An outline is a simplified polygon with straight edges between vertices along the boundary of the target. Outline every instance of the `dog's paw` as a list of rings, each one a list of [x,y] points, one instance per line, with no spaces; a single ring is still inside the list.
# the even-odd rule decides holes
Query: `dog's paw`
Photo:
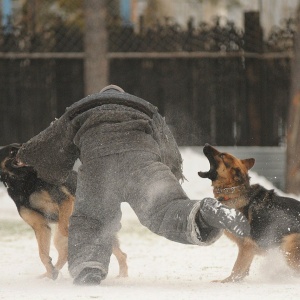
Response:
[[[128,273],[127,272],[125,273],[119,273],[119,275],[117,275],[117,278],[128,278]]]
[[[226,278],[222,280],[213,280],[210,282],[215,283],[233,283],[236,281],[230,280],[227,278]]]
[[[228,277],[222,280],[214,280],[210,282],[217,283],[237,283],[241,281],[242,281],[243,278],[238,278],[231,276]]]
[[[51,272],[47,272],[43,274],[38,276],[39,279],[44,279],[48,278],[49,279],[56,280],[58,278],[59,272],[57,269],[53,269],[53,271]]]
[[[215,283],[222,283],[222,280],[213,280],[210,282]]]
[[[39,279],[44,279],[49,278],[47,279],[52,279],[52,274],[47,272],[43,274],[42,274],[37,277]]]
[[[52,272],[52,279],[55,280],[57,279],[59,274],[59,270],[58,270],[54,268]]]

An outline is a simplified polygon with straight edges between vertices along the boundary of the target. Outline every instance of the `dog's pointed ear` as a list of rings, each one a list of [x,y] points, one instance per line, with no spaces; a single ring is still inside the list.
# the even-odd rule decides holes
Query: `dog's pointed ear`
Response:
[[[255,159],[254,158],[251,158],[247,159],[241,160],[243,164],[244,164],[247,169],[248,170],[249,170],[253,167],[255,163]]]

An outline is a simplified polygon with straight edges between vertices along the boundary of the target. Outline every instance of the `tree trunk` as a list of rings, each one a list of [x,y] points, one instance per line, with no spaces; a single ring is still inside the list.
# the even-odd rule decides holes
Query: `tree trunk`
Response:
[[[108,46],[108,36],[106,27],[107,1],[105,0],[84,0],[85,18],[85,36],[84,40],[85,54],[85,64],[84,68],[85,72],[85,94],[87,95],[99,91],[108,84],[108,78],[109,68],[107,56]]]
[[[246,69],[247,87],[248,127],[249,125],[248,139],[247,143],[252,146],[262,146],[263,142],[261,136],[262,129],[262,125],[261,88],[261,61],[255,58],[246,58],[245,61]],[[244,36],[245,42],[245,51],[253,53],[262,53],[263,38],[263,34],[262,29],[260,23],[260,13],[256,11],[245,12],[244,16],[245,32]]]
[[[287,158],[286,181],[286,191],[290,193],[300,194],[300,4],[297,11],[297,30],[295,35],[294,57],[291,63],[292,68],[291,71],[291,97],[289,107],[288,125],[287,140]]]

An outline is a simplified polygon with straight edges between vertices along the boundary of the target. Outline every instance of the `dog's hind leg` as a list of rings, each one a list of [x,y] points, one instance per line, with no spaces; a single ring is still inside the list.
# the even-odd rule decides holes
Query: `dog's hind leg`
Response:
[[[115,236],[113,240],[113,253],[117,259],[119,266],[119,277],[128,277],[128,272],[127,257],[126,253],[123,252],[120,248],[120,244],[117,236]]]
[[[72,213],[73,209],[74,197],[70,195],[67,199],[63,201],[61,205],[59,207],[59,219],[56,230],[54,238],[54,244],[58,252],[58,259],[56,264],[55,267],[57,270],[61,270],[67,261],[68,253],[68,233],[69,219]]]
[[[58,257],[55,267],[57,270],[61,270],[66,263],[67,262],[68,252],[68,236],[64,236],[58,228],[58,224],[56,227],[54,238],[54,245],[58,253]]]
[[[58,272],[53,265],[51,257],[49,255],[50,250],[51,234],[51,229],[48,224],[47,220],[40,214],[27,208],[21,208],[19,213],[23,220],[31,226],[34,230],[38,245],[39,253],[40,258],[46,269],[46,273],[40,277],[47,277],[54,280],[58,277]]]
[[[70,194],[68,194],[66,199],[59,205],[59,212],[58,229],[63,236],[68,236],[69,220],[71,215],[73,211],[74,202],[75,198]]]
[[[287,236],[283,239],[283,244],[282,242],[281,248],[286,259],[287,263],[292,269],[296,271],[299,276],[300,274],[300,235],[299,233],[295,233]]]

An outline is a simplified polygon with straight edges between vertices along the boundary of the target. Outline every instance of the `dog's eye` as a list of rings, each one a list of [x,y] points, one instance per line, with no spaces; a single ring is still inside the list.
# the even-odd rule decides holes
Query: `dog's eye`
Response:
[[[16,149],[11,149],[9,153],[9,155],[10,157],[15,156],[15,155],[17,151]]]
[[[219,157],[222,159],[224,158],[224,154],[222,153],[218,155],[220,156]]]

